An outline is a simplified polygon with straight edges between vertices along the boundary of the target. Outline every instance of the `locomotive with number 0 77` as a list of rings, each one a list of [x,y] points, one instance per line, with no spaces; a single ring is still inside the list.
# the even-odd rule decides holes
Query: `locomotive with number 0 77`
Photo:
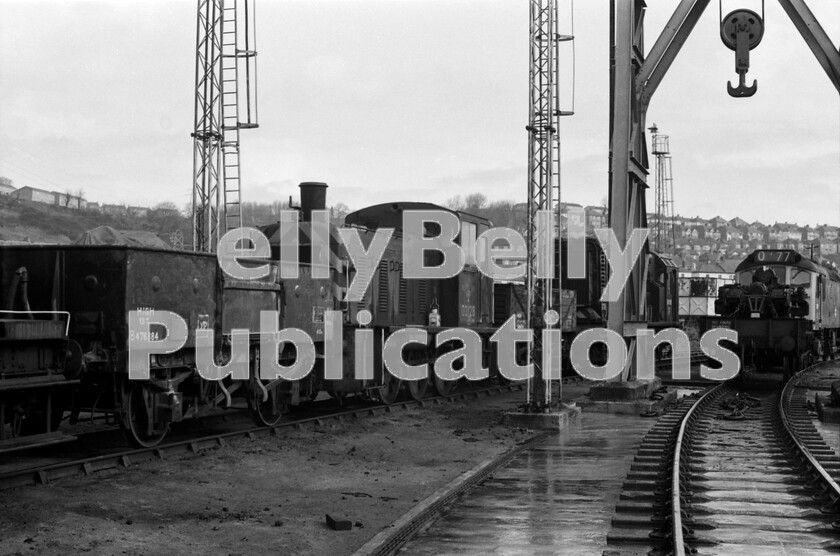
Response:
[[[724,326],[738,331],[738,346],[744,371],[781,367],[786,378],[816,360],[833,357],[840,334],[840,275],[835,269],[811,260],[792,250],[760,249],[751,254],[735,268],[735,283],[720,287],[714,310],[718,316],[709,320],[710,326]]]

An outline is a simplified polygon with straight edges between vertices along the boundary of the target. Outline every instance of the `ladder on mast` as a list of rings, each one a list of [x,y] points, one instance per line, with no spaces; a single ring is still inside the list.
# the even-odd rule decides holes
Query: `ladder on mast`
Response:
[[[193,250],[204,252],[213,252],[220,237],[229,230],[242,227],[240,129],[257,128],[256,60],[253,0],[198,0],[198,15],[196,78],[195,129],[193,200]]]

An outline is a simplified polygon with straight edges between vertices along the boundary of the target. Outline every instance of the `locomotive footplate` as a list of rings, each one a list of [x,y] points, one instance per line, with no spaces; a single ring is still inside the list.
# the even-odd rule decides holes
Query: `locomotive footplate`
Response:
[[[779,349],[786,352],[791,352],[804,350],[810,347],[807,341],[808,335],[812,333],[813,323],[799,318],[777,318],[773,319],[732,319],[732,328],[738,332],[739,344],[751,340],[755,348],[762,349]]]

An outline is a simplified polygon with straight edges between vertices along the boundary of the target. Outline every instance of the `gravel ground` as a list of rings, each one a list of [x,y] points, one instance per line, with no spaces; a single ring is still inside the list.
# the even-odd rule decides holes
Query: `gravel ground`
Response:
[[[200,454],[149,463],[134,468],[56,482],[46,486],[4,491],[0,521],[0,554],[193,554],[349,554],[420,501],[465,471],[530,437],[533,431],[501,426],[501,415],[524,401],[524,391],[475,400],[406,410],[350,422],[335,423],[253,441],[242,439]],[[326,513],[353,521],[352,530],[335,532],[324,523]],[[566,389],[564,397],[575,395],[575,387]]]

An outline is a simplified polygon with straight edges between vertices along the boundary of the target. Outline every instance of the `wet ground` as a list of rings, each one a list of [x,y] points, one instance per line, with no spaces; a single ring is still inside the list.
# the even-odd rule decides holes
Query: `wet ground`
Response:
[[[390,414],[293,431],[278,437],[235,440],[218,449],[129,468],[52,482],[47,486],[3,490],[0,514],[0,555],[29,554],[63,555],[80,553],[96,555],[221,554],[349,554],[428,495],[482,461],[492,458],[532,435],[532,431],[501,426],[502,412],[514,410],[524,401],[524,391],[470,401],[396,411]],[[326,513],[349,519],[353,525],[349,531],[333,531],[325,524]],[[569,397],[588,390],[584,385],[564,389]]]
[[[656,420],[629,415],[619,416],[585,412],[578,423],[526,451],[462,501],[453,506],[450,511],[404,548],[404,554],[430,555],[445,554],[483,554],[506,555],[539,554],[600,555],[607,546],[606,537],[622,485],[638,445]]]

